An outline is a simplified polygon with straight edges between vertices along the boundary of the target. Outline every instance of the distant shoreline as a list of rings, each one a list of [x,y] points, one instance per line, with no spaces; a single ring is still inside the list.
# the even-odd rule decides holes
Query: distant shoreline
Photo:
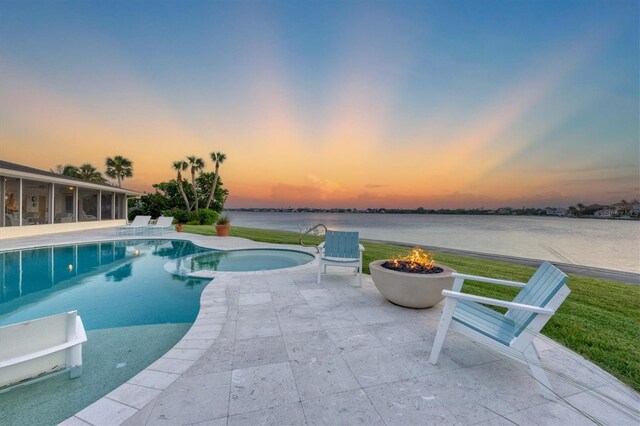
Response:
[[[224,212],[262,213],[319,213],[342,214],[360,214],[383,215],[434,215],[451,216],[455,215],[464,216],[503,216],[510,217],[514,216],[527,217],[547,217],[556,218],[579,219],[613,220],[636,221],[640,220],[640,217],[636,218],[632,217],[619,217],[605,216],[601,217],[593,216],[547,215],[549,214],[531,214],[509,213],[498,213],[478,212],[473,210],[469,210],[465,212],[458,212],[428,211],[424,212],[408,211],[373,211],[359,210],[337,209],[301,209],[241,208],[225,208]]]

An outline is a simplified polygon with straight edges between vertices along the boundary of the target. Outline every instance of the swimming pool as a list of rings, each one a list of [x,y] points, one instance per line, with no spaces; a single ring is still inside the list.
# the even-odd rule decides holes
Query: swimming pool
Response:
[[[56,247],[50,247],[0,253],[0,326],[76,309],[81,314],[86,330],[152,324],[186,323],[195,321],[199,307],[199,297],[206,283],[200,280],[179,278],[167,274],[163,269],[163,265],[172,259],[211,251],[197,247],[188,241],[154,240],[109,242]]]
[[[87,331],[88,340],[83,346],[83,375],[71,381],[66,374],[0,394],[0,424],[55,424],[66,419],[125,382],[159,358],[175,345],[190,328],[198,314],[201,294],[208,281],[187,276],[191,273],[205,269],[220,271],[251,271],[287,268],[305,264],[313,260],[313,255],[295,250],[263,249],[220,251],[201,248],[187,241],[169,240],[132,240],[49,247],[0,253],[0,326],[77,309]]]
[[[63,375],[0,394],[0,424],[54,424],[64,420],[128,380],[172,348],[188,330],[198,314],[201,294],[208,281],[199,279],[175,276],[166,272],[162,265],[173,259],[211,251],[194,246],[191,242],[167,240],[139,240],[50,247],[0,253],[0,325],[4,325],[71,310],[78,310],[87,331],[88,341],[83,345],[84,361],[82,377],[72,380]]]

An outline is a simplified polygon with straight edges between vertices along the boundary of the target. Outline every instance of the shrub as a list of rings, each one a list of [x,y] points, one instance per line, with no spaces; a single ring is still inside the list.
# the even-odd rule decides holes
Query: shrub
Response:
[[[210,225],[214,224],[218,216],[214,210],[206,209],[201,209],[197,212],[189,212],[179,208],[175,208],[164,212],[164,216],[170,216],[174,217],[174,222],[191,225]]]
[[[174,217],[174,222],[177,223],[186,224],[190,219],[189,214],[190,216],[190,212],[188,212],[182,209],[178,208],[174,208],[163,212],[163,215],[166,216],[170,217]]]
[[[213,225],[216,221],[218,218],[218,214],[216,211],[209,209],[200,209],[197,213],[200,226],[201,225]]]
[[[137,216],[140,215],[145,215],[146,213],[146,212],[139,208],[134,208],[128,212],[128,220],[131,221]]]

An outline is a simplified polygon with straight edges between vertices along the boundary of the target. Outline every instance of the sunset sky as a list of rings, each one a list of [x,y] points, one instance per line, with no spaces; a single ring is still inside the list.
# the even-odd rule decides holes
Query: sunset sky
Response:
[[[307,2],[119,1],[1,1],[0,6],[0,159],[47,170],[59,164],[92,163],[102,169],[105,157],[121,154],[134,161],[135,177],[124,182],[126,187],[149,192],[153,183],[173,178],[172,161],[194,154],[206,159],[213,150],[228,154],[220,175],[230,192],[227,207],[428,207],[566,206],[574,203],[609,202],[640,197],[639,1],[392,1]]]

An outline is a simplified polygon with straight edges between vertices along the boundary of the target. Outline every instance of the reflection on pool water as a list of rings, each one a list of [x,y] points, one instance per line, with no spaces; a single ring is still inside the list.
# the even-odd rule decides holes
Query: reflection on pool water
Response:
[[[184,241],[156,240],[137,240],[51,247],[0,253],[0,325],[4,325],[71,310],[77,310],[87,330],[88,340],[83,346],[84,358],[83,374],[79,379],[69,380],[68,375],[62,375],[0,394],[0,424],[54,424],[69,417],[129,379],[161,356],[181,339],[197,316],[200,296],[208,281],[175,276],[166,272],[163,267],[167,261],[209,251]]]
[[[271,270],[289,268],[306,264],[313,260],[314,256],[308,253],[295,250],[273,249],[246,249],[242,250],[222,251],[210,251],[206,253],[199,253],[170,261],[165,265],[165,269],[176,275],[185,276],[197,271],[204,270],[231,272],[241,272]]]

